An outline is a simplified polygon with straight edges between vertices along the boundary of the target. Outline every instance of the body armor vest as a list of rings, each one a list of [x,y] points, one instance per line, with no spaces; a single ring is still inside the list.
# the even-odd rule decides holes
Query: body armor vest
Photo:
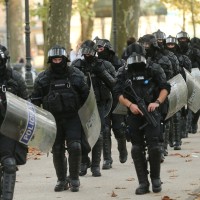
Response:
[[[50,82],[50,86],[49,93],[44,97],[43,102],[44,109],[48,110],[49,111],[53,114],[70,113],[70,114],[75,113],[77,113],[79,108],[80,108],[80,99],[78,93],[75,91],[68,78],[66,78],[64,79],[54,80]]]

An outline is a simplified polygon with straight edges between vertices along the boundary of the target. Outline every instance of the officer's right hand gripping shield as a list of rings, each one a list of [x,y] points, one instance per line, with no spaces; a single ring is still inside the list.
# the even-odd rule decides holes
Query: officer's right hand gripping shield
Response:
[[[35,105],[30,102],[23,99],[7,91],[6,94],[6,103],[7,101],[6,109],[6,113],[2,124],[0,130],[0,132],[4,135],[22,143],[29,146],[35,147],[44,152],[49,152],[53,146],[56,136],[56,130],[57,132],[55,120],[51,113]]]

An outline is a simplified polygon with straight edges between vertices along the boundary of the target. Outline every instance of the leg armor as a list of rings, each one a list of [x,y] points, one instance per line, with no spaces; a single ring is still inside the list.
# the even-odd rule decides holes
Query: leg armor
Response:
[[[74,141],[73,141],[68,144],[68,148],[69,158],[68,157],[69,165],[69,173],[70,189],[72,192],[76,192],[79,191],[80,182],[79,179],[79,173],[81,162],[81,146],[80,142]]]
[[[101,133],[97,141],[92,150],[92,159],[91,168],[92,176],[96,177],[101,176],[100,169],[101,154],[102,150],[103,142],[102,134]]]
[[[16,178],[16,171],[17,167],[16,166],[16,162],[14,158],[9,157],[2,160],[3,171],[3,175],[2,192],[2,199],[5,200],[12,200],[13,198],[15,184]]]
[[[136,145],[133,145],[132,148],[131,153],[137,175],[139,183],[139,187],[136,189],[135,193],[141,195],[149,192],[149,184],[148,177],[147,162],[145,154],[145,150],[144,147]]]
[[[104,129],[103,136],[103,160],[104,158],[102,169],[108,169],[112,168],[112,163],[113,161],[111,155],[111,145],[112,147],[111,142],[112,144],[111,137],[111,132],[110,132],[111,130],[109,124],[106,124],[105,131]],[[106,119],[109,120],[110,120],[110,118]]]
[[[150,175],[152,184],[152,188],[153,192],[155,192],[156,193],[161,191],[162,190],[160,176],[161,157],[161,152],[159,144],[156,146],[149,146],[148,149],[149,155],[150,171]]]
[[[62,147],[58,145],[56,146],[54,146],[52,150],[53,156],[53,162],[57,177],[58,180],[56,185],[54,189],[55,192],[63,191],[68,189],[67,186],[67,158],[65,156],[65,148],[63,145]]]

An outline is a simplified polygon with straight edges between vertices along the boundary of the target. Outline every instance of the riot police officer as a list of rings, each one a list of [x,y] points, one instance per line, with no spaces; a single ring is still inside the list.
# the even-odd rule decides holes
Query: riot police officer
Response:
[[[79,172],[81,161],[81,137],[82,129],[80,119],[78,113],[79,108],[81,107],[87,98],[89,91],[88,85],[85,82],[83,73],[79,70],[75,68],[67,66],[67,62],[69,61],[67,55],[65,48],[58,45],[54,45],[48,52],[48,62],[51,66],[49,68],[39,74],[35,81],[34,86],[34,90],[32,94],[32,102],[37,105],[40,106],[52,113],[55,118],[57,127],[57,133],[55,141],[52,150],[53,158],[53,162],[58,180],[54,190],[56,192],[62,191],[68,189],[68,185],[71,191],[75,192],[79,191],[80,182],[79,179]],[[68,155],[68,162],[65,155],[66,144],[69,157]],[[69,164],[69,176],[67,179],[67,161]]]
[[[12,200],[13,198],[15,184],[16,178],[17,165],[25,164],[26,160],[26,157],[28,150],[27,146],[25,146],[16,141],[5,136],[1,133],[0,134],[0,161],[3,168],[3,178],[1,191],[2,193],[0,199]],[[0,120],[2,124],[2,122],[5,114],[6,104],[5,92],[8,91],[24,99],[28,99],[28,94],[25,82],[21,75],[16,71],[6,66],[6,64],[9,59],[9,55],[8,51],[5,46],[0,45],[0,90],[1,106],[0,110],[1,110]],[[17,154],[16,155],[17,150],[20,150],[22,154],[18,154],[23,157],[22,158],[23,162],[19,162],[19,161],[16,156]]]
[[[178,44],[180,48],[180,52],[185,55],[189,57],[192,63],[192,68],[199,68],[200,70],[200,50],[191,46],[190,43],[190,38],[187,32],[183,31],[179,31],[181,32],[177,33],[176,37],[178,41]],[[192,117],[188,117],[188,128],[189,132],[193,133],[193,134],[197,132],[198,126],[198,122],[200,114],[200,110],[199,110],[195,113],[194,113],[189,110],[190,114],[187,115]]]
[[[131,153],[135,167],[139,183],[139,186],[134,193],[141,195],[149,192],[149,185],[146,154],[145,156],[146,148],[148,148],[150,168],[150,176],[152,184],[152,188],[153,192],[159,192],[162,190],[160,176],[161,154],[160,143],[163,140],[161,128],[161,114],[159,110],[160,105],[162,105],[170,91],[170,85],[167,83],[166,76],[162,68],[158,64],[154,63],[151,65],[146,64],[145,51],[141,45],[137,44],[132,44],[127,49],[127,67],[123,67],[119,69],[119,73],[117,77],[117,82],[114,91],[117,95],[121,104],[122,104],[128,108],[128,118],[127,122],[131,136],[131,140],[132,146]],[[147,115],[151,114],[152,121],[147,123]],[[141,109],[145,107],[147,109]]]
[[[174,146],[175,151],[176,150],[180,150],[181,148],[181,116],[180,112],[176,112],[170,119],[168,119],[165,127],[164,142],[164,155],[168,155],[167,147],[168,139],[169,137],[172,144],[171,146]],[[180,73],[180,70],[179,61],[176,55],[171,51],[169,51],[166,47],[165,49],[166,43],[166,34],[160,30],[157,31],[153,33],[153,34],[157,40],[157,42],[160,48],[161,53],[166,56],[168,57],[171,62],[172,66],[173,76],[175,76]],[[173,138],[175,141],[175,143],[173,143]]]
[[[146,34],[139,39],[139,43],[145,48],[146,52],[147,63],[151,65],[153,65],[153,63],[159,64],[163,69],[166,75],[167,80],[171,79],[174,75],[173,67],[171,62],[168,56],[164,54],[163,53],[161,47],[161,41],[160,43],[160,47],[159,45],[156,38],[153,34]],[[165,132],[171,128],[172,126],[172,119],[166,121],[164,120],[167,113],[167,104],[164,105],[162,109],[162,113],[163,119],[162,119],[164,126],[164,139],[165,137]],[[162,152],[162,157],[161,161],[163,162],[165,158],[164,155],[167,155],[167,151],[165,150],[164,149],[164,144],[161,144]]]
[[[92,176],[96,177],[101,176],[100,169],[101,154],[102,152],[103,139],[102,135],[105,130],[105,119],[104,121],[105,113],[105,109],[107,102],[110,102],[110,91],[112,91],[112,88],[115,83],[115,71],[111,63],[106,61],[102,59],[99,59],[95,56],[97,51],[97,47],[95,43],[91,40],[87,40],[82,43],[80,50],[82,56],[83,54],[84,59],[78,59],[73,62],[72,66],[80,69],[84,73],[88,83],[93,85],[96,100],[99,113],[101,120],[101,132],[99,137],[91,152],[92,154],[91,165],[90,160],[86,151],[82,156],[82,161],[80,175],[83,176],[87,173],[87,168],[91,167]],[[90,75],[91,77],[91,83],[90,80]]]
[[[179,61],[180,71],[180,72],[185,80],[186,80],[186,76],[185,73],[184,68],[191,72],[192,65],[191,61],[188,56],[185,55],[180,52],[180,46],[179,48],[177,38],[170,35],[166,38],[166,46],[165,48],[173,52],[177,57]],[[188,112],[187,108],[183,107],[181,110],[181,118],[179,122],[180,124],[181,122],[181,137],[183,138],[188,137],[188,130],[186,124],[187,120],[187,116]],[[178,148],[178,145],[175,145],[175,148]],[[172,143],[171,147],[173,145]],[[177,142],[177,137],[176,140]]]
[[[112,142],[111,137],[111,127],[117,141],[118,148],[119,154],[119,159],[121,163],[125,163],[127,159],[127,155],[126,140],[125,129],[123,124],[125,124],[125,117],[124,115],[112,114],[112,112],[116,106],[118,102],[118,100],[114,94],[112,94],[113,100],[113,105],[111,110],[109,114],[106,116],[105,121],[105,131],[103,134],[103,157],[104,161],[103,164],[102,169],[108,169],[112,168],[112,163],[113,161],[111,153]],[[97,38],[96,41],[98,58],[106,60],[110,62],[115,68],[115,72],[114,69],[112,75],[113,73],[114,77],[118,69],[124,65],[125,65],[125,60],[121,59],[118,58],[109,40],[105,39],[101,39]]]

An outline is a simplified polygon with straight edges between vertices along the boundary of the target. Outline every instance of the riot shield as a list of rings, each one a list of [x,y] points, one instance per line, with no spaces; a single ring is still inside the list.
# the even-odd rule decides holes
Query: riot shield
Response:
[[[92,81],[91,83],[90,92],[86,101],[83,106],[79,109],[78,113],[81,121],[82,126],[88,142],[91,148],[94,146],[99,137],[101,129],[101,122],[97,106],[96,101],[96,100],[92,84]]]
[[[200,84],[200,72],[199,68],[192,68],[191,73],[192,76],[195,77],[195,78]]]
[[[187,104],[187,99],[188,91],[186,83],[181,74],[179,74],[177,75],[168,81],[170,83],[171,87],[171,91],[169,95],[168,96],[169,105],[168,112],[165,119],[167,119],[171,117],[172,116],[184,106]]]
[[[56,124],[53,115],[49,112],[39,107],[34,105],[30,102],[23,99],[7,91],[6,94],[6,101],[7,105],[5,117],[0,129],[0,132],[5,135],[26,145],[32,146],[37,148],[43,152],[49,152],[55,140],[56,134]]]
[[[194,112],[195,114],[200,108],[200,84],[198,80],[197,82],[197,79],[191,75],[191,73],[185,69],[183,70],[185,70],[186,78],[186,82],[188,89],[188,98],[187,102],[188,108]]]
[[[118,102],[117,106],[115,108],[112,113],[114,114],[127,115],[127,107],[123,105]]]

